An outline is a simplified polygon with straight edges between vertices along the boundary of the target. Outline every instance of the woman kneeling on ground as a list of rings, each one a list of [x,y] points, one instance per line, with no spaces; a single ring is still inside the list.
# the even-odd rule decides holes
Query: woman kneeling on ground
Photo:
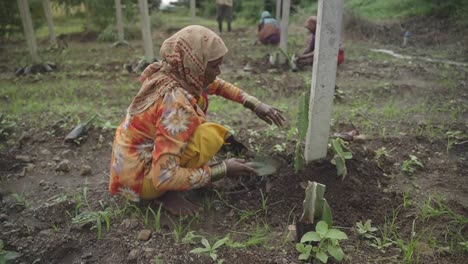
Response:
[[[184,28],[163,42],[160,51],[162,61],[151,64],[145,69],[140,78],[142,85],[140,90],[129,106],[125,120],[117,128],[113,144],[110,173],[109,191],[114,194],[120,194],[133,201],[148,200],[158,200],[168,212],[178,215],[190,215],[202,209],[182,197],[181,192],[206,186],[224,176],[233,177],[258,174],[244,160],[232,158],[213,165],[207,165],[208,161],[217,153],[229,136],[228,129],[218,124],[207,122],[205,116],[208,105],[207,94],[217,95],[242,104],[253,111],[267,123],[282,126],[285,120],[279,110],[264,103],[231,84],[217,77],[220,73],[220,66],[228,50],[221,38],[212,31],[204,27],[195,25]]]

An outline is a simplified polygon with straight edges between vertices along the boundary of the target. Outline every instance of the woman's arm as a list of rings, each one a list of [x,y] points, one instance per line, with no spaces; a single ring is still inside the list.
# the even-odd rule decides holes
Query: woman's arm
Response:
[[[281,113],[282,112],[278,109],[270,106],[262,102],[255,97],[248,94],[239,88],[219,78],[217,78],[213,83],[208,86],[208,94],[213,94],[218,95],[230,100],[240,103],[244,105],[244,107],[248,108],[257,114],[261,119],[270,124],[274,123],[278,126],[282,126],[285,120]]]
[[[246,100],[249,96],[246,92],[232,84],[220,78],[216,78],[216,80],[208,86],[208,94],[211,95],[216,95],[221,96],[229,100],[243,104],[244,104]]]

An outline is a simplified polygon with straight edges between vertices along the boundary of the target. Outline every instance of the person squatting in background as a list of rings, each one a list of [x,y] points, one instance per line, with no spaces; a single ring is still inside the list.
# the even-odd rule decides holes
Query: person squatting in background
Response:
[[[257,39],[263,44],[270,44],[275,45],[279,44],[280,40],[280,26],[277,20],[273,18],[269,12],[267,11],[263,11],[259,22],[258,27]]]
[[[313,64],[315,47],[315,38],[317,22],[317,16],[311,16],[305,21],[304,26],[309,32],[310,34],[307,40],[306,46],[302,53],[298,56],[294,62],[297,66],[300,69],[306,66]],[[344,62],[344,51],[343,46],[341,40],[340,43],[337,60],[338,66]]]

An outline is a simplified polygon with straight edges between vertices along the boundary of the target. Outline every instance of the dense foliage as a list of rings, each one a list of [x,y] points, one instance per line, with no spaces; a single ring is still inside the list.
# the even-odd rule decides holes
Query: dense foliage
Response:
[[[86,16],[87,24],[101,30],[105,29],[109,25],[115,23],[115,0],[52,0],[56,7],[64,8],[65,12],[70,13],[72,9],[78,10],[76,14]],[[138,15],[138,10],[137,1],[133,0],[121,0],[123,14],[127,21],[131,21]],[[160,0],[156,1],[149,0],[149,6],[153,6],[153,2],[160,2]]]
[[[7,1],[0,1],[0,37],[11,36],[23,32],[21,20],[20,18],[18,4],[16,0],[9,0]],[[29,7],[33,21],[33,25],[36,29],[41,25],[44,20],[44,14],[42,6],[41,0],[29,0]]]
[[[435,16],[439,18],[452,18],[467,20],[468,6],[468,1],[464,0],[397,0],[393,1],[381,0],[346,0],[345,7],[360,16],[371,18],[389,18],[415,16]],[[86,21],[85,27],[103,31],[115,22],[115,15],[114,0],[50,0],[53,8],[69,15],[76,15],[85,17]],[[0,1],[0,37],[8,37],[22,32],[22,26],[19,14],[17,0]],[[276,0],[253,1],[249,0],[233,0],[234,6],[234,19],[245,19],[250,22],[257,21],[262,11],[266,10],[276,14]],[[33,22],[36,28],[45,22],[43,7],[40,0],[28,0]],[[212,17],[216,15],[216,7],[215,0],[196,0],[199,15],[206,17]],[[125,19],[130,22],[138,16],[138,0],[121,0]],[[318,0],[291,0],[291,13],[293,14],[300,9],[312,11]],[[158,9],[162,0],[148,0],[148,4],[151,10]],[[179,5],[189,7],[189,0],[174,0]]]

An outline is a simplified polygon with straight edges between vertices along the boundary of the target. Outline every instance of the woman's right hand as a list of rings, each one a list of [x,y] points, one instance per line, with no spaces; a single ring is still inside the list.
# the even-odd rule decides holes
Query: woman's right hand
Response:
[[[258,176],[258,172],[250,166],[246,165],[246,161],[242,159],[232,158],[231,159],[225,160],[225,162],[227,170],[227,176],[230,177],[251,176]]]

